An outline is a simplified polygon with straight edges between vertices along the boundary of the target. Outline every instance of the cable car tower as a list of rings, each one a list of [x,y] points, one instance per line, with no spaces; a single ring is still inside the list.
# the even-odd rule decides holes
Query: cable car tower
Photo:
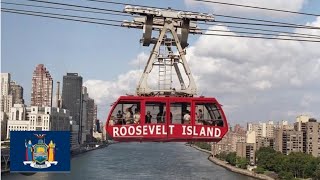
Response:
[[[177,11],[170,9],[159,9],[139,7],[126,6],[124,12],[134,15],[139,15],[138,17],[134,17],[134,21],[123,21],[122,26],[130,28],[134,28],[143,29],[143,37],[141,40],[143,46],[149,46],[150,44],[154,44],[140,80],[135,93],[139,96],[176,96],[193,97],[197,92],[196,84],[186,60],[185,53],[186,55],[185,49],[188,45],[188,34],[202,34],[201,30],[197,27],[196,21],[214,21],[214,17],[208,14],[189,12]],[[158,89],[151,89],[148,85],[147,81],[154,66],[159,66],[158,77]],[[180,89],[173,88],[173,68],[175,71],[180,85]],[[189,82],[187,86],[182,74],[181,67],[183,67],[185,74]],[[159,32],[158,37],[152,37],[152,32],[155,30]],[[176,47],[178,53],[174,54],[173,47]]]

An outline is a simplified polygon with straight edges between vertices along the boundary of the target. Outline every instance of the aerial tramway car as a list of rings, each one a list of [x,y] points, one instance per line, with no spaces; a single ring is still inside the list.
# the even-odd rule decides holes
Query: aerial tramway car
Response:
[[[201,97],[151,97],[129,96],[121,96],[113,105],[109,114],[107,124],[107,132],[115,141],[159,141],[163,142],[176,141],[184,142],[189,141],[205,141],[216,142],[221,140],[228,130],[228,126],[225,115],[221,106],[215,98]]]
[[[144,46],[149,46],[149,44],[155,44],[151,52],[137,89],[137,95],[121,96],[113,105],[108,116],[106,130],[109,136],[117,141],[159,141],[163,142],[176,141],[184,142],[189,141],[219,142],[228,131],[228,125],[226,117],[219,102],[214,98],[199,96],[201,97],[195,97],[197,89],[196,84],[193,78],[185,57],[185,49],[188,45],[187,41],[189,33],[197,34],[202,33],[194,22],[199,21],[214,21],[213,15],[182,12],[177,12],[171,9],[163,10],[148,8],[126,6],[124,11],[128,13],[141,15],[141,17],[137,17],[131,22],[125,21],[121,26],[132,28],[143,28],[144,32],[142,41]],[[159,69],[158,91],[148,87],[147,79],[151,72],[157,65]],[[181,88],[176,90],[173,86],[172,72],[173,68],[176,72]],[[158,38],[151,38],[152,30],[160,30]],[[188,77],[189,86],[185,86],[185,77]],[[184,74],[186,75],[183,77],[179,67],[183,67]],[[176,47],[178,53],[173,52],[172,47]],[[171,31],[171,37],[167,36]]]

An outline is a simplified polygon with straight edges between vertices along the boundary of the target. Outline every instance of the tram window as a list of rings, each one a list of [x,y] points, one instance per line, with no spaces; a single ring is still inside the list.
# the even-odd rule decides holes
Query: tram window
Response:
[[[218,109],[216,105],[211,103],[196,103],[196,124],[210,125],[213,126],[223,126],[223,122],[221,114],[220,109]]]
[[[166,105],[165,103],[153,102],[146,102],[145,107],[146,105],[145,120],[145,124],[156,123],[165,123],[165,113]]]
[[[190,103],[181,102],[177,102],[175,103],[171,103],[170,106],[170,111],[172,115],[171,120],[172,118],[172,124],[191,124],[190,104]]]
[[[112,113],[110,121],[110,125],[118,125],[135,124],[139,124],[140,122],[140,102],[119,102],[114,109]]]

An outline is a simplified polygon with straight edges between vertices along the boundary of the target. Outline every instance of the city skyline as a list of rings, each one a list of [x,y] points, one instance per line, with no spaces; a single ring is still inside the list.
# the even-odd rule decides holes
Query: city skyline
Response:
[[[308,114],[316,118],[320,116],[316,108],[320,101],[318,93],[319,87],[315,82],[319,81],[317,74],[320,70],[320,53],[316,50],[317,43],[304,43],[280,41],[243,39],[214,37],[196,37],[190,36],[190,45],[187,50],[187,56],[199,90],[198,95],[215,96],[224,107],[230,124],[245,123],[249,121],[280,120],[284,119],[292,122],[297,115]],[[105,121],[111,103],[115,101],[118,96],[128,93],[133,93],[148,55],[148,48],[141,47],[138,43],[143,31],[119,28],[119,29],[92,25],[7,14],[3,13],[3,52],[2,71],[11,73],[12,78],[24,88],[24,97],[26,104],[30,104],[28,94],[31,89],[30,83],[34,66],[39,63],[44,64],[49,69],[54,81],[62,81],[62,76],[68,72],[78,72],[84,79],[84,84],[97,103],[99,108],[98,119]],[[282,17],[275,13],[271,13],[272,18],[279,21],[287,21],[316,26],[320,26],[320,18],[308,17],[295,15]],[[212,10],[211,4],[207,9],[203,4],[194,4],[189,1],[173,2],[168,1],[166,6],[207,12]],[[289,9],[299,11],[317,12],[320,6],[318,2],[296,1],[291,3]],[[261,18],[265,13],[260,14],[256,12],[246,11],[238,11],[234,10],[231,14],[245,16],[254,15]],[[275,8],[283,8],[287,4],[276,1],[271,1],[265,4]],[[294,32],[320,34],[318,30],[301,30],[295,29]],[[231,28],[212,26],[211,30],[235,30]],[[164,5],[157,2],[151,2],[147,5],[163,7]],[[218,7],[213,5],[216,12],[223,12],[225,7]],[[12,49],[20,49],[22,53],[16,54]],[[16,66],[19,62],[23,64],[23,69]],[[121,10],[122,6],[110,6]],[[119,20],[131,19],[122,16]],[[21,59],[25,60],[29,63],[24,63]],[[142,4],[140,0],[136,4]],[[91,3],[92,6],[97,4]]]

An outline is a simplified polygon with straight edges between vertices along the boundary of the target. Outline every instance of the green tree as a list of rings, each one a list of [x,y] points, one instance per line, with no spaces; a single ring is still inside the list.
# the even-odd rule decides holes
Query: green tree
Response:
[[[276,151],[270,147],[262,147],[256,152],[257,164],[259,166],[265,169],[273,171],[275,168],[275,164],[277,164],[277,160],[275,159]]]
[[[210,144],[206,142],[196,142],[193,144],[199,147],[199,148],[211,151],[211,144]]]
[[[256,168],[252,170],[254,171],[254,172],[258,174],[263,174],[265,170],[263,168],[259,167]]]
[[[226,158],[226,161],[230,164],[234,166],[236,165],[236,153],[234,152],[230,153],[229,153]]]
[[[311,168],[309,167],[308,167],[313,158],[311,155],[300,152],[293,152],[295,153],[290,153],[288,156],[288,167],[290,172],[292,172],[293,176],[296,178],[304,178],[305,176],[305,172],[307,168]]]
[[[304,167],[303,176],[303,178],[310,178],[314,176],[314,173],[317,169],[317,165],[320,163],[317,158],[311,157],[313,156],[308,156],[308,160]]]
[[[319,178],[320,180],[320,164],[318,164],[316,169],[313,174],[313,178],[318,180]]]
[[[289,164],[287,160],[288,159],[287,156],[279,152],[277,152],[273,149],[270,147],[261,147],[256,153],[256,158],[258,167],[260,167],[264,169],[269,171],[273,171],[278,173],[282,171],[288,171],[288,166]]]
[[[222,152],[216,155],[217,158],[221,160],[226,160],[227,154],[225,151]]]
[[[246,158],[238,157],[236,157],[236,163],[237,167],[244,169],[247,169],[248,162]]]
[[[279,174],[279,178],[283,180],[290,180],[294,179],[294,177],[292,173],[291,172],[281,171]]]

